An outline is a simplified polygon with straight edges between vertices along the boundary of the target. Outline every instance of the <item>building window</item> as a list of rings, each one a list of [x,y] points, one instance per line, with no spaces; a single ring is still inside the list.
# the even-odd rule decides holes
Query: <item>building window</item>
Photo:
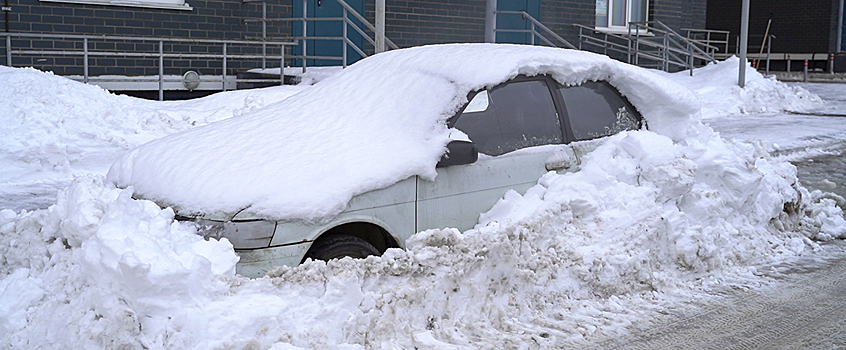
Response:
[[[138,7],[167,9],[182,10],[192,10],[192,7],[183,0],[39,0],[45,2],[75,3],[82,4],[109,5],[118,6]]]
[[[599,29],[622,30],[627,30],[628,22],[643,22],[647,20],[647,16],[648,0],[596,0],[596,27]]]

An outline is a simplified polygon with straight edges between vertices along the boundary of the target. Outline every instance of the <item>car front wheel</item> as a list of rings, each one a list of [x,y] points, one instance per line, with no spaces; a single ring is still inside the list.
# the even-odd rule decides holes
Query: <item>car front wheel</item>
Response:
[[[306,254],[306,258],[311,258],[315,260],[322,260],[326,261],[345,257],[360,258],[364,258],[371,255],[380,255],[380,251],[371,244],[365,240],[356,236],[340,234],[321,237],[315,241],[308,253]]]

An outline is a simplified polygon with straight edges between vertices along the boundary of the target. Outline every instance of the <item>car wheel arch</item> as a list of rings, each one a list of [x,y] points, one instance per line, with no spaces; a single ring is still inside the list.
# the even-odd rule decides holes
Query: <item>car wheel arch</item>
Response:
[[[313,239],[309,248],[303,256],[302,261],[305,261],[306,257],[309,256],[309,252],[315,247],[314,243],[324,237],[336,235],[348,235],[357,237],[366,241],[375,247],[381,254],[390,248],[402,248],[397,238],[388,231],[384,226],[374,222],[368,221],[356,220],[337,224],[325,230],[319,234]]]

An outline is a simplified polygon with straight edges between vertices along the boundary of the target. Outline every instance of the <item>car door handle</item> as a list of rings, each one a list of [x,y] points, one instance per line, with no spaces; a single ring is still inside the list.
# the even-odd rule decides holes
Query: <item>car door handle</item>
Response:
[[[554,171],[564,169],[569,169],[572,165],[571,161],[567,159],[561,159],[563,160],[550,161],[546,162],[545,167],[547,171]]]

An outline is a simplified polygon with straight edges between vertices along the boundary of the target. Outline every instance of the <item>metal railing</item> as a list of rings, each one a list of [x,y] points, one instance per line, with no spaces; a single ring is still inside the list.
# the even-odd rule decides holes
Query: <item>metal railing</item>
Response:
[[[622,34],[614,33],[579,24],[571,24],[578,29],[578,49],[591,51],[601,53],[610,56],[625,56],[627,61],[630,51],[629,38]]]
[[[719,55],[723,55],[725,59],[729,54],[730,31],[715,30],[701,29],[681,28],[682,31],[686,32],[686,37],[691,40],[701,42],[715,48],[712,53],[715,58]]]
[[[629,22],[628,33],[631,48],[630,55],[634,65],[638,65],[641,58],[661,62],[663,70],[670,71],[674,68],[689,69],[692,76],[692,71],[696,66],[696,59],[705,63],[716,62],[714,55],[718,47],[680,35],[669,27],[659,21],[650,21],[646,22]]]
[[[529,29],[494,29],[494,33],[500,32],[515,33],[523,33],[530,34],[530,45],[536,45],[536,38],[538,39],[547,45],[554,47],[564,47],[572,49],[576,49],[576,47],[526,12],[527,11],[496,11],[495,14],[518,15],[522,16],[523,19],[528,21],[529,25]],[[543,34],[545,34],[558,42],[556,43],[549,39]],[[540,32],[536,29],[539,29],[543,32]]]
[[[204,80],[208,82],[221,83],[221,90],[225,92],[227,83],[238,82],[282,82],[284,75],[280,75],[279,80],[257,79],[233,79],[227,75],[229,59],[254,59],[271,58],[275,59],[280,63],[280,67],[284,67],[285,56],[284,52],[285,46],[296,44],[295,42],[276,41],[185,39],[149,37],[74,35],[31,33],[8,33],[0,33],[5,38],[6,64],[12,68],[14,55],[46,56],[44,55],[82,57],[83,67],[82,81],[86,83],[107,82],[148,82],[153,81],[158,83],[159,100],[164,100],[164,82],[182,82],[182,79],[166,79],[164,73],[165,67],[164,63],[166,59],[170,60],[197,59],[220,60],[222,73],[219,79]],[[114,76],[107,78],[92,78],[89,74],[89,69],[92,59],[97,57],[157,59],[158,76],[156,80]],[[82,45],[73,44],[74,49],[40,49],[28,48],[14,49],[12,38],[21,39],[54,39],[76,42]],[[96,50],[91,47],[92,42],[132,42],[153,43],[154,50],[137,49],[130,51],[106,50]],[[168,53],[163,49],[166,44],[199,44],[210,46],[220,47],[220,53]],[[279,46],[279,55],[269,56],[265,53],[261,54],[251,54],[231,53],[226,50],[235,45],[245,46],[262,45]]]
[[[630,22],[626,33],[613,32],[603,29],[576,24],[572,25],[578,28],[579,48],[602,53],[620,59],[635,65],[669,71],[688,69],[692,70],[701,62],[715,62],[715,53],[719,48],[707,42],[688,38],[679,34],[659,21]]]
[[[316,59],[340,62],[343,67],[347,67],[348,57],[348,49],[352,49],[362,57],[366,57],[375,52],[376,40],[376,27],[352,7],[343,0],[335,0],[343,9],[341,17],[315,17],[311,18],[307,16],[307,0],[302,0],[303,16],[288,18],[267,18],[266,9],[261,19],[246,19],[245,23],[262,23],[263,37],[256,38],[261,40],[275,39],[294,40],[300,48],[302,53],[298,55],[290,55],[288,58],[299,59],[302,64],[302,71],[306,72],[309,59]],[[289,23],[302,22],[302,35],[298,36],[282,38],[266,38],[267,24],[274,22]],[[308,22],[342,22],[342,32],[340,36],[308,36]],[[309,43],[313,44],[317,41],[339,41],[343,43],[341,56],[308,55],[308,49]],[[369,43],[374,49],[361,47],[350,38],[350,30],[356,32]],[[388,38],[384,38],[386,46],[392,49],[398,49],[397,45]],[[245,0],[249,2],[260,1],[264,4],[264,0]],[[374,34],[369,36],[368,31]],[[359,22],[365,27],[363,29]]]

